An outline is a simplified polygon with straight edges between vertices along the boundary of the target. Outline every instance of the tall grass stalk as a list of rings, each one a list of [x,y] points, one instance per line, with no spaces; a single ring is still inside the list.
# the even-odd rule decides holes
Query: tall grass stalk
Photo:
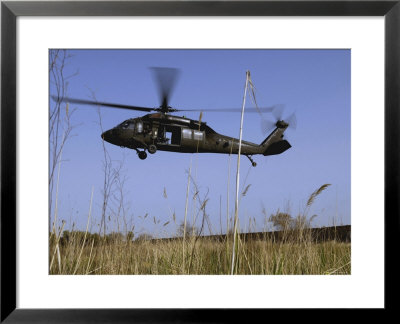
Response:
[[[243,102],[242,106],[240,126],[239,139],[239,143],[237,163],[236,182],[236,190],[235,209],[234,228],[233,239],[232,258],[231,275],[235,274],[234,273],[235,261],[235,256],[237,252],[236,242],[238,217],[239,201],[239,190],[240,168],[240,158],[241,152],[242,134],[244,114],[244,110],[246,101],[247,92],[250,76],[250,72],[246,70],[246,80],[243,98]]]
[[[94,244],[94,243],[95,242],[93,238],[92,243],[89,255],[87,266],[85,273],[87,274],[91,273],[89,271],[89,269],[91,265],[92,255]]]
[[[231,161],[233,146],[233,141],[231,141],[230,151],[228,159],[228,166],[227,183],[227,187],[226,210],[226,257],[227,261],[231,257],[229,252],[230,250],[230,242],[229,238],[230,230],[230,217],[229,213],[230,203],[229,199],[230,197],[230,183],[231,165]]]
[[[188,204],[189,197],[190,181],[191,177],[192,161],[192,157],[191,155],[190,165],[188,173],[187,187],[186,192],[186,200],[185,205],[184,222],[183,235],[182,246],[182,273],[185,273],[185,251],[186,231],[187,218]]]
[[[82,253],[85,245],[90,221],[92,206],[93,195],[94,187],[92,187],[92,189],[90,203],[88,217],[87,221],[87,225],[81,249],[79,254],[74,272],[74,274],[75,274],[79,266],[81,258]]]
[[[61,236],[61,234],[63,230],[65,223],[63,220],[59,233],[57,234],[59,235],[55,234],[56,241],[52,258],[50,264],[50,271],[51,271],[55,256],[56,253],[56,251],[59,259],[59,270],[61,273],[61,260],[60,262],[61,257],[59,251],[59,243]]]
[[[57,223],[58,209],[58,199],[59,185],[60,175],[61,163],[62,159],[63,145],[60,149],[58,164],[57,177],[56,190],[55,205],[54,218],[53,227],[52,231],[50,235],[52,235],[52,233],[56,234],[55,232],[55,228]],[[64,142],[65,138],[65,132],[63,133],[62,142]]]

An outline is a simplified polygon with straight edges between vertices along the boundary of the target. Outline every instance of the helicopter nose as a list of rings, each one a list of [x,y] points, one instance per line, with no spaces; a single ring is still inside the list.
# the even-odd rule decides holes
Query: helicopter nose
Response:
[[[112,130],[108,130],[106,131],[101,134],[101,138],[106,141],[109,142],[111,141],[112,137]]]

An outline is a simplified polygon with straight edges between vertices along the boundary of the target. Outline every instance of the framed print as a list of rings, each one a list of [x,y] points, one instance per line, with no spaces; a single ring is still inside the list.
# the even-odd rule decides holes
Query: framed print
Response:
[[[392,308],[394,302],[390,297],[396,284],[390,251],[398,234],[399,95],[400,11],[399,1],[128,1],[124,2],[4,1],[1,7],[2,40],[1,151],[2,164],[1,231],[1,320],[7,322],[145,322],[226,322],[239,314],[263,313],[272,308]],[[259,121],[266,132],[260,136]]]

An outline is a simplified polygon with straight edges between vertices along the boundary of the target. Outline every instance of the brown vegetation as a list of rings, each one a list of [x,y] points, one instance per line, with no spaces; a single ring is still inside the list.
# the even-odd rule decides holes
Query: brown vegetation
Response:
[[[115,233],[102,237],[96,233],[88,235],[84,238],[84,232],[72,232],[65,231],[60,241],[60,263],[55,262],[50,270],[50,274],[215,274],[229,274],[231,263],[231,235],[220,241],[208,236],[197,240],[190,238],[186,240],[184,261],[182,257],[182,238],[171,240],[155,240],[145,234],[131,241],[132,235],[126,236]],[[350,243],[339,242],[335,240],[318,243],[313,242],[308,231],[299,236],[292,235],[284,240],[275,241],[272,237],[245,240],[239,236],[238,255],[234,273],[238,274],[351,274],[351,247]],[[50,251],[54,251],[55,244],[54,239],[50,247]]]

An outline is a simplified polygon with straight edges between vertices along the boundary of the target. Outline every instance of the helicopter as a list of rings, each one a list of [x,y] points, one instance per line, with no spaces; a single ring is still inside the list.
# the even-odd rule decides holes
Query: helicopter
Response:
[[[64,102],[83,105],[91,105],[148,112],[150,113],[140,117],[128,119],[113,128],[102,133],[100,138],[111,144],[136,150],[139,158],[144,161],[147,157],[147,153],[154,154],[158,151],[164,151],[184,153],[206,153],[239,154],[239,139],[224,135],[218,133],[205,123],[201,119],[197,120],[170,114],[177,112],[199,111],[203,112],[240,112],[242,109],[213,109],[197,110],[172,108],[169,104],[169,100],[178,75],[178,70],[174,68],[152,68],[159,89],[161,106],[154,108],[128,105],[65,97],[59,98],[52,96],[54,100],[60,100]],[[271,133],[259,144],[241,140],[240,154],[246,156],[254,168],[257,164],[251,157],[258,154],[266,156],[280,154],[292,147],[284,137],[284,133],[290,125],[295,127],[296,122],[295,115],[290,116],[286,121],[282,120],[282,104],[270,107],[246,108],[245,112],[272,112],[277,121],[273,122],[263,119],[264,130],[273,129]]]

